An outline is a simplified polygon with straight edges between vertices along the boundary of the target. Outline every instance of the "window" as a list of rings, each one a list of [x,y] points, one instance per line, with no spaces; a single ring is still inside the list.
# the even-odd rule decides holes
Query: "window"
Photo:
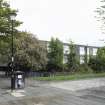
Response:
[[[80,55],[84,55],[85,53],[84,47],[80,47]]]

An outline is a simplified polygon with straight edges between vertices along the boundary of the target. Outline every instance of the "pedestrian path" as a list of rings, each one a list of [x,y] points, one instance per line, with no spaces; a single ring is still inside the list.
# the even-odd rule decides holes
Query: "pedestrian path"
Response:
[[[81,89],[74,91],[68,90],[70,89],[65,89],[57,87],[52,86],[51,83],[47,82],[41,83],[43,82],[33,81],[27,80],[26,83],[27,85],[24,90],[17,90],[12,93],[11,93],[10,89],[6,88],[1,88],[0,91],[0,105],[105,105],[105,86],[101,86],[97,87],[89,88],[81,90]],[[100,79],[100,81],[104,81],[104,79]],[[69,81],[65,84],[69,83],[68,84],[72,81]],[[63,83],[65,82],[60,82],[60,84]],[[4,82],[4,83],[8,83],[6,82]],[[8,84],[4,85],[6,86]],[[69,87],[71,86],[69,85],[68,85]],[[5,80],[8,81],[10,80]],[[3,84],[3,80],[2,82]],[[84,83],[85,85],[85,82]]]
[[[87,89],[92,88],[105,86],[105,78],[93,78],[95,79],[91,79],[79,80],[69,81],[65,81],[61,82],[63,81],[59,82],[53,82],[49,83],[50,86],[62,89],[70,90],[71,91],[75,91]]]

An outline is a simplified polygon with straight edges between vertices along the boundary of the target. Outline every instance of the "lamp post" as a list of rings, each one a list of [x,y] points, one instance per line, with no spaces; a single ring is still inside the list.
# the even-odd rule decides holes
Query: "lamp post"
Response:
[[[10,16],[11,20],[11,91],[15,90],[14,89],[14,84],[15,86],[14,81],[14,48],[13,44],[14,46],[13,42],[14,28],[14,20],[16,15],[15,14],[11,14]]]

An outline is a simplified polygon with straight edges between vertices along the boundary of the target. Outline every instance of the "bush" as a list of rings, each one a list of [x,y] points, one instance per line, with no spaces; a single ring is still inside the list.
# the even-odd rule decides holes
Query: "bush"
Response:
[[[86,64],[81,64],[78,69],[77,73],[83,73],[81,74],[89,73],[93,73],[93,70]]]
[[[98,57],[92,57],[92,59],[91,57],[89,61],[89,65],[93,70],[93,71],[97,73],[101,72],[105,72],[105,59],[101,59]]]

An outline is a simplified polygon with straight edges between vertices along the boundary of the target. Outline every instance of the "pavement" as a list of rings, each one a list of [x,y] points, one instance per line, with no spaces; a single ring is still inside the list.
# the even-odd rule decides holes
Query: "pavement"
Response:
[[[37,81],[30,79],[26,79],[26,85],[24,90],[17,90],[13,92],[11,92],[10,87],[10,79],[8,78],[0,78],[0,105],[105,105],[105,78],[92,79],[84,80],[73,81],[55,82],[45,82]]]
[[[92,79],[78,80],[70,81],[66,81],[56,82],[52,82],[51,81],[50,86],[62,89],[64,89],[72,91],[76,91],[80,90],[89,89],[90,88],[91,89],[92,88],[105,86],[105,78],[94,78]]]

